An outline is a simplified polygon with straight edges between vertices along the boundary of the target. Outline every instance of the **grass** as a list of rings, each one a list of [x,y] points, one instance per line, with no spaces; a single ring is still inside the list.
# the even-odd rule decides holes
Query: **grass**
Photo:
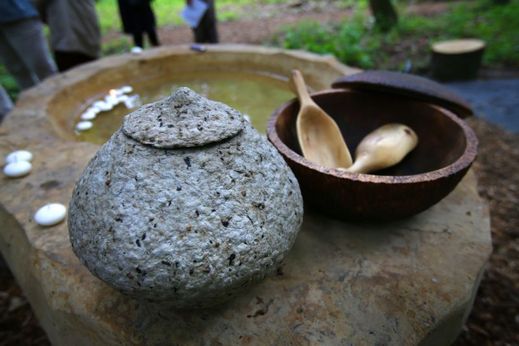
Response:
[[[322,54],[333,54],[344,63],[363,68],[401,69],[407,62],[411,60],[416,70],[423,70],[428,65],[429,49],[430,44],[439,40],[466,37],[482,38],[487,44],[483,62],[485,66],[519,68],[519,0],[511,0],[509,4],[502,6],[492,4],[491,0],[476,0],[450,4],[448,11],[442,15],[431,17],[404,14],[409,1],[399,0],[398,5],[400,17],[398,26],[386,34],[377,31],[367,15],[367,0],[343,0],[339,5],[344,8],[354,8],[354,15],[343,23],[330,25],[313,22],[306,22],[290,27],[286,27],[272,40],[273,44],[292,49],[303,49]],[[288,2],[288,0],[216,0],[218,18],[220,22],[240,19],[248,5],[256,5]],[[185,5],[185,0],[154,0],[152,3],[159,27],[167,26],[184,25],[179,13]],[[103,34],[122,30],[116,0],[97,0],[96,5]],[[116,54],[130,49],[131,43],[127,37],[115,39],[103,45],[103,55]],[[7,72],[4,66],[0,64],[0,83],[15,100],[19,90],[14,80]]]
[[[185,25],[180,14],[185,5],[185,0],[152,0],[152,7],[156,18],[158,27],[175,26]],[[226,22],[238,20],[243,15],[247,5],[256,5],[282,3],[288,0],[262,0],[258,1],[248,0],[219,0],[215,2],[217,15],[219,22]],[[104,35],[110,32],[122,32],[122,25],[119,14],[116,0],[97,0],[96,6],[102,34]],[[103,43],[102,52],[103,56],[129,51],[132,45],[130,39],[126,37],[113,40]]]
[[[184,25],[180,15],[181,11],[185,5],[185,0],[153,0],[152,5],[157,21],[158,27]],[[245,6],[250,5],[273,4],[287,2],[287,0],[217,0],[215,3],[217,8],[218,20],[221,22],[230,21],[239,19],[244,10]],[[117,0],[96,0],[96,8],[99,18],[102,35],[105,35],[110,32],[121,31],[122,27],[118,11]],[[102,55],[107,55],[116,54],[129,51],[131,47],[131,40],[127,37],[122,37],[103,44],[102,51]],[[4,66],[0,62],[0,83],[15,101],[20,91],[14,79],[9,75]],[[48,29],[44,31],[48,36]]]
[[[483,39],[487,44],[483,64],[492,65],[519,67],[519,0],[513,0],[506,6],[493,5],[490,1],[486,0],[454,5],[448,12],[436,19],[420,17],[410,17],[403,20],[397,31],[398,35],[405,38],[428,37],[430,42],[463,37],[470,37]]]
[[[15,80],[7,71],[4,65],[0,63],[0,84],[6,91],[9,96],[15,101],[20,91],[18,86]]]
[[[179,13],[186,2],[182,0],[155,0],[151,3],[157,18],[157,22],[159,26],[181,24],[181,20]],[[97,0],[96,7],[100,22],[101,32],[105,34],[110,31],[121,30],[121,24],[116,0]]]
[[[487,44],[483,62],[485,66],[519,67],[519,0],[512,0],[508,5],[502,6],[492,4],[489,0],[479,0],[457,4],[452,4],[446,13],[432,18],[414,15],[401,15],[398,26],[387,33],[381,33],[374,28],[372,22],[368,21],[361,10],[354,17],[339,25],[322,25],[318,23],[307,22],[283,29],[274,42],[278,45],[292,49],[303,49],[322,54],[333,54],[344,63],[365,68],[375,68],[400,69],[406,60],[411,60],[422,69],[427,62],[430,44],[439,40],[470,37],[483,39]],[[401,2],[400,13],[404,13]]]
[[[344,23],[339,25],[335,24],[324,25],[317,22],[307,21],[291,27],[285,27],[274,41],[277,44],[289,49],[301,49],[322,54],[332,54],[343,62],[364,68],[370,68],[374,65],[373,53],[378,47],[378,42],[369,35],[369,29],[364,23],[364,17],[360,15],[355,15]]]
[[[153,0],[152,7],[156,16],[158,26],[184,25],[180,13],[185,5],[185,0]],[[121,26],[117,4],[117,0],[98,0],[96,6],[100,22],[101,31],[104,34],[111,31],[121,30]],[[262,4],[281,3],[286,2],[286,0],[263,0],[259,1],[247,0],[218,0],[215,2],[219,21],[226,21],[237,20],[240,15],[240,9],[244,6],[256,3]]]

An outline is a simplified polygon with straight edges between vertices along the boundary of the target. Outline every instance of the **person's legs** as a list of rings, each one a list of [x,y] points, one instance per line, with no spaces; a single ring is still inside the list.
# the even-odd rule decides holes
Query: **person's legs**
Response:
[[[148,29],[147,33],[149,41],[150,42],[152,46],[160,46],[160,44],[156,31],[153,29],[149,30]]]
[[[205,43],[205,31],[201,20],[199,24],[196,28],[193,28],[194,39],[195,43]]]
[[[139,31],[134,31],[132,34],[133,39],[134,43],[134,46],[141,47],[139,48],[144,48],[143,45],[143,33]]]
[[[0,124],[4,118],[7,114],[13,107],[13,103],[11,99],[3,87],[0,84]]]
[[[211,34],[210,30],[211,26],[209,13],[209,9],[208,9],[200,21],[198,26],[197,27],[193,29],[194,34],[196,43],[215,43],[211,41]]]
[[[56,67],[50,56],[46,40],[44,36],[41,22],[37,19],[26,19],[17,22],[2,26],[2,31],[9,44],[19,60],[16,65],[22,65],[28,70],[31,76],[30,81],[27,77],[27,72],[19,78],[16,76],[17,81],[20,80],[20,87],[25,88],[29,87],[56,73]]]
[[[21,89],[25,89],[30,87],[34,85],[38,82],[37,76],[32,73],[12,46],[5,31],[3,26],[0,26],[0,59],[6,68],[16,81],[18,85]]]
[[[214,3],[211,1],[206,1],[209,6],[206,12],[201,19],[199,24],[193,31],[196,43],[218,43],[218,35],[216,25],[216,16],[214,8]]]
[[[54,55],[56,63],[60,72],[63,72],[78,65],[92,61],[97,58],[86,55],[82,53],[76,52],[54,51]]]
[[[207,42],[210,43],[218,43],[219,41],[216,22],[216,15],[213,1],[210,1],[209,4],[210,5],[205,16],[204,16],[206,20],[206,30]]]

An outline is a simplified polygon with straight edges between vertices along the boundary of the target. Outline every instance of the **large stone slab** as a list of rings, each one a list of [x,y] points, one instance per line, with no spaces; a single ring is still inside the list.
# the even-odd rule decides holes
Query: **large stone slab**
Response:
[[[51,341],[57,345],[263,344],[429,345],[448,344],[456,337],[470,308],[483,269],[491,250],[488,209],[477,193],[475,176],[471,171],[448,197],[432,208],[412,218],[397,222],[381,224],[362,224],[341,222],[307,211],[301,231],[292,250],[277,273],[226,304],[209,310],[173,311],[145,302],[139,302],[121,294],[93,276],[72,253],[66,223],[49,228],[39,227],[32,219],[34,212],[47,202],[68,203],[75,182],[98,147],[92,144],[67,141],[67,135],[62,133],[71,121],[65,115],[76,105],[69,94],[85,98],[91,88],[103,86],[110,78],[102,74],[103,69],[126,64],[130,70],[139,64],[153,64],[154,58],[167,63],[168,50],[161,50],[142,57],[121,57],[85,67],[51,80],[23,95],[16,109],[7,119],[0,131],[0,156],[16,149],[26,148],[34,152],[33,171],[29,176],[19,179],[0,178],[0,250],[26,294]],[[298,62],[292,53],[284,58],[281,51],[267,51],[267,60],[277,57],[288,67]],[[328,72],[327,80],[332,80],[345,69]],[[230,61],[230,47],[223,47],[225,57]],[[109,76],[116,79],[123,70],[118,70]],[[309,71],[320,71],[308,62]],[[86,83],[84,78],[91,78],[94,82]]]
[[[49,229],[34,225],[31,216],[37,206],[52,197],[62,202],[53,192],[63,189],[69,192],[88,156],[84,149],[72,153],[74,157],[81,157],[75,170],[57,188],[45,173],[34,173],[33,185],[2,181],[1,197],[10,195],[18,202],[13,210],[1,209],[0,249],[21,284],[50,338],[55,345],[157,344],[218,342],[224,344],[248,343],[275,344],[293,343],[298,344],[320,343],[335,344],[384,344],[403,345],[448,343],[456,337],[471,306],[483,267],[490,252],[488,211],[477,194],[475,177],[471,172],[450,196],[431,209],[410,219],[394,223],[377,225],[345,223],[308,213],[294,247],[279,272],[227,304],[211,310],[185,311],[165,311],[149,303],[135,301],[112,289],[89,273],[72,253],[65,223]],[[37,156],[46,154],[43,149]]]

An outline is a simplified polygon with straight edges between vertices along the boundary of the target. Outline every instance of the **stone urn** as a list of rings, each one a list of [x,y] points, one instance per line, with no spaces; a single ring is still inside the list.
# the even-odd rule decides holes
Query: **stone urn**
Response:
[[[187,88],[180,88],[169,97],[155,103],[149,104],[126,116],[123,125],[101,148],[87,166],[75,187],[69,209],[68,226],[73,250],[85,266],[97,277],[126,294],[153,302],[167,302],[177,308],[207,307],[222,302],[277,269],[294,242],[303,218],[303,203],[297,180],[274,147],[247,122],[239,112],[221,103],[208,100]]]

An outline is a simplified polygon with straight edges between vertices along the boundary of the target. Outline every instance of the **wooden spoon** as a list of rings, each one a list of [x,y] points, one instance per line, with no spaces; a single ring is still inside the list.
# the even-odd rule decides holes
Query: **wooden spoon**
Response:
[[[402,124],[392,123],[380,127],[369,134],[360,142],[356,150],[356,159],[353,165],[344,171],[358,173],[367,173],[389,167],[394,165],[401,161],[407,154],[415,148],[418,142],[418,138],[415,132],[407,126]]]
[[[293,69],[289,84],[298,97],[300,102],[300,109],[298,114],[296,123],[298,140],[304,157],[313,162],[329,168],[350,167],[352,163],[351,155],[344,140],[340,130],[335,121],[314,102],[309,95],[301,72]]]

